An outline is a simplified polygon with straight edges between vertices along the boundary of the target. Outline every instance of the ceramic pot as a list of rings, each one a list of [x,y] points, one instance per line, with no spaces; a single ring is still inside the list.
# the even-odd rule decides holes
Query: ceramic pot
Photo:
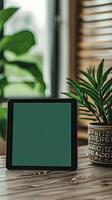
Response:
[[[93,124],[89,124],[88,127],[88,154],[89,158],[92,162],[92,163],[104,166],[108,166],[112,167],[112,126],[100,125]]]

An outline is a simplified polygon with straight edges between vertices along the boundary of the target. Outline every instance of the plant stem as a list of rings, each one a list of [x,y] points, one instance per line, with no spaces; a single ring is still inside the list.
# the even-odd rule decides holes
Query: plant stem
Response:
[[[100,103],[100,108],[97,109],[99,109],[99,113],[101,113],[102,118],[105,124],[109,124],[108,123],[106,116],[105,110],[103,104],[102,94],[100,90],[100,101],[101,105]]]
[[[96,114],[93,110],[92,108],[89,104],[89,107],[88,104],[85,104],[85,108],[86,106],[90,112],[93,113],[93,114],[96,118],[98,121],[100,125],[101,123],[100,118],[99,118],[97,114],[96,115],[97,111],[96,110]],[[86,103],[86,102],[85,101],[85,103]]]

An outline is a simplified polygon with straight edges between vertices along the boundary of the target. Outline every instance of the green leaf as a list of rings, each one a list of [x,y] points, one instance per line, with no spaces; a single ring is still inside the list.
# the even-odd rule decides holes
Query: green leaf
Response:
[[[94,79],[95,79],[95,65],[92,70],[92,74]]]
[[[78,77],[79,81],[79,85],[82,86],[84,86],[86,90],[87,87],[88,89],[94,91],[94,94],[95,92],[98,96],[98,90],[89,83],[91,82],[88,82],[84,79],[82,77]]]
[[[5,107],[1,107],[0,105],[0,120],[2,118],[6,118],[7,116],[7,108]]]
[[[71,88],[73,88],[77,91],[78,89],[78,92],[80,88],[79,84],[74,80],[69,79],[71,78],[67,78],[68,81],[70,81],[66,83],[71,84],[69,85],[73,87]]]
[[[42,81],[43,81],[42,73],[39,69],[36,64],[31,62],[17,61],[6,61],[6,63],[11,65],[15,65],[22,69],[24,69],[31,73],[35,78],[37,80],[41,82]]]
[[[94,92],[95,95],[98,95],[98,93],[97,89],[93,88],[89,83],[81,82],[80,81],[80,86],[81,84],[84,88],[85,86],[85,90],[86,88]]]
[[[6,9],[0,10],[0,31],[1,31],[4,25],[9,19],[10,17],[14,15],[14,13],[19,9],[17,8],[8,8]]]
[[[92,68],[90,67],[91,68],[87,68],[87,71],[90,76],[91,76],[92,72]]]
[[[96,93],[93,92],[93,91],[83,87],[81,88],[83,92],[93,99],[94,103],[95,101],[98,106],[100,103],[99,98],[96,94]]]
[[[106,70],[102,78],[102,82],[104,85],[104,83],[107,79],[108,76],[112,70],[112,67],[111,67],[107,70]]]
[[[108,97],[109,98],[105,100],[104,104],[110,104],[108,103],[112,102],[112,95]]]
[[[72,85],[73,90],[74,88],[77,94],[80,98],[81,101],[83,101],[83,96],[80,85],[74,80],[72,80],[69,78],[67,78],[68,82],[67,82],[71,87]]]
[[[112,94],[112,88],[110,89],[109,87],[109,91],[108,89],[104,97],[103,98],[103,102],[105,102],[108,97]]]
[[[95,79],[95,65],[94,67],[90,66],[91,67],[87,68],[87,71],[90,76],[94,79]]]
[[[20,84],[21,83],[26,85],[29,86],[29,87],[34,89],[35,85],[35,82],[21,81],[23,82],[16,82],[16,84]],[[11,84],[9,85],[14,84],[14,82],[10,82],[7,84]]]
[[[42,73],[35,63],[28,62],[18,61],[6,61],[7,64],[13,65],[17,65],[19,68],[27,70],[30,74],[31,73],[37,82],[40,82],[41,86],[41,90],[44,92],[46,87],[45,82],[44,82]]]
[[[102,88],[103,96],[107,91],[108,90],[109,92],[109,89],[112,85],[112,78],[110,79],[106,82]]]
[[[108,109],[107,115],[108,125],[112,125],[112,106],[111,108],[112,104],[112,97],[111,100],[107,105],[107,109]]]
[[[19,32],[13,35],[7,36],[6,36],[1,40],[0,45],[0,52],[4,50],[8,50],[16,54],[16,55],[20,55],[26,53],[35,43],[35,39],[33,33],[29,31],[23,31]]]
[[[99,87],[102,85],[102,81],[103,71],[104,59],[103,59],[99,65],[98,67],[97,74],[97,80]]]
[[[6,77],[1,77],[0,80],[0,90],[4,88],[4,87],[8,85],[8,82]]]
[[[63,94],[69,97],[74,99],[80,103],[82,104],[81,100],[79,96],[77,96],[71,92],[65,93],[67,92],[61,92],[61,94]]]
[[[87,73],[83,71],[80,71],[81,74],[87,78],[94,88],[97,88],[97,84],[96,80]]]
[[[84,98],[85,103],[85,107],[86,106],[88,110],[91,110],[89,111],[95,115],[97,114],[95,105],[94,105],[90,102],[86,99],[88,98]]]
[[[7,113],[7,108],[2,106],[0,106],[0,136],[4,138],[5,140],[6,138],[6,127]]]
[[[79,83],[80,85],[80,81],[81,81],[87,84],[91,84],[90,83],[81,77],[77,76],[78,81],[79,79]]]

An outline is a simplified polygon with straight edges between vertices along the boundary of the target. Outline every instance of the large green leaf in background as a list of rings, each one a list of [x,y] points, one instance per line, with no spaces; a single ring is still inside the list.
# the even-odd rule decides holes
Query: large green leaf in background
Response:
[[[0,78],[0,94],[1,96],[1,92],[4,87],[8,84],[7,78],[1,75]]]
[[[5,51],[3,50],[8,50],[16,54],[17,55],[21,55],[27,52],[35,43],[35,39],[33,33],[29,31],[22,31],[20,32],[19,32],[9,36],[4,36],[0,43],[0,52]]]
[[[7,108],[3,106],[0,106],[0,135],[3,136],[1,137],[5,139],[6,135],[6,126],[7,112]]]
[[[4,54],[3,58],[0,59],[0,68],[1,68],[3,72],[0,76],[0,96],[4,97],[4,88],[8,85],[13,83],[9,80],[5,70],[6,66],[5,64],[14,65],[18,66],[22,71],[23,68],[23,71],[26,70],[33,76],[34,80],[34,82],[30,82],[24,81],[22,82],[32,88],[36,87],[38,92],[43,96],[45,96],[45,83],[43,79],[43,75],[39,67],[38,68],[38,64],[33,61],[33,63],[28,61],[26,57],[26,61],[22,61],[20,57],[18,56],[23,54],[27,55],[26,53],[31,49],[34,44],[35,46],[35,38],[32,32],[31,32],[27,30],[23,30],[14,34],[3,36],[0,40],[0,53],[3,52],[4,52]],[[2,32],[2,28],[3,29],[6,22],[15,14],[18,9],[19,8],[14,8],[13,7],[9,8],[0,10],[0,32]],[[6,132],[7,110],[6,106],[4,106],[4,104],[0,103],[0,136],[2,136],[5,140]],[[19,61],[15,61],[13,57],[13,59],[9,58],[6,56],[8,52],[12,53],[17,55]]]
[[[1,31],[4,25],[6,21],[7,23],[7,21],[10,17],[14,15],[14,13],[19,9],[17,8],[6,8],[8,9],[0,10],[0,29]]]
[[[46,86],[44,81],[42,72],[41,71],[36,64],[36,63],[21,61],[6,61],[6,63],[11,65],[15,65],[22,69],[27,70],[32,76],[33,74],[33,76],[35,79],[35,81],[40,83],[40,89],[41,93],[45,95],[45,90]]]
[[[6,61],[7,64],[19,66],[19,68],[24,69],[31,73],[33,76],[34,78],[35,76],[36,81],[43,82],[43,77],[42,73],[35,63],[22,61]]]

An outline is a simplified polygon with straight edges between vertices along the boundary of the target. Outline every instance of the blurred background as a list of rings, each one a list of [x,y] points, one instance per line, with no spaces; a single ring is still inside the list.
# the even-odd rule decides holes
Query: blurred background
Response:
[[[5,139],[6,135],[7,99],[11,97],[48,97],[61,98],[65,97],[61,93],[69,90],[68,86],[66,82],[66,78],[69,77],[73,79],[77,79],[78,74],[81,69],[85,70],[88,66],[95,65],[103,58],[105,58],[107,68],[111,64],[112,56],[112,26],[112,0],[40,0],[0,0],[0,8],[19,7],[19,10],[9,19],[0,35],[2,40],[3,35],[10,35],[22,30],[29,30],[35,35],[35,45],[27,52],[18,56],[14,53],[10,51],[5,51],[0,54],[1,62],[4,54],[10,62],[9,62],[0,68],[0,76],[4,74],[8,81],[8,84],[2,81],[0,88],[1,91],[0,102],[0,154],[4,154]],[[87,144],[87,122],[79,122],[78,130],[79,145]],[[20,67],[16,66],[15,60],[26,62],[29,62],[31,66],[30,71],[26,70],[26,65],[22,68],[19,63]],[[34,65],[30,63],[35,63],[41,74],[36,80]]]

